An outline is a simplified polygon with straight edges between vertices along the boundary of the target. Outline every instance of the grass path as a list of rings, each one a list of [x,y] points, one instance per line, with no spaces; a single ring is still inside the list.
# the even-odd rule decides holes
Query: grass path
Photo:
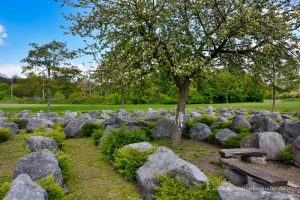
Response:
[[[24,156],[28,154],[28,152],[25,147],[24,144],[24,140],[22,135],[17,135],[12,137],[7,141],[5,142],[0,144],[0,184],[6,181],[10,181],[13,177],[12,176],[13,172],[16,162],[19,158]]]
[[[141,199],[136,186],[132,183],[125,181],[123,177],[116,172],[111,165],[100,151],[98,147],[94,146],[91,139],[82,138],[80,139],[66,139],[65,144],[64,151],[71,155],[70,170],[70,178],[67,184],[69,189],[69,191],[73,198],[71,199],[80,200],[94,200],[98,199],[105,200],[122,200]]]

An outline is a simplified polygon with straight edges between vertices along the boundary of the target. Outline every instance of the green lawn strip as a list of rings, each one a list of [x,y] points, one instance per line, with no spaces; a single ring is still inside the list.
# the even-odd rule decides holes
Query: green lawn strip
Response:
[[[262,103],[245,102],[241,103],[216,104],[191,104],[187,105],[187,108],[194,109],[198,109],[201,107],[206,107],[210,105],[216,108],[221,107],[243,108],[247,110],[271,110],[272,106],[272,101],[267,100]],[[77,111],[86,112],[94,110],[112,110],[116,111],[122,107],[119,105],[93,105],[71,104],[52,104],[51,110],[55,112],[62,112],[66,110],[73,111]],[[31,110],[32,112],[36,112],[42,110],[47,111],[47,104],[6,104],[0,103],[0,110],[7,111],[16,113],[25,110]],[[275,111],[284,112],[289,112],[299,110],[300,106],[300,99],[294,99],[293,101],[285,100],[277,100],[276,105]],[[132,111],[137,109],[145,111],[149,108],[157,109],[162,108],[169,109],[169,110],[174,108],[177,106],[174,104],[140,104],[138,105],[125,105],[125,109],[128,111]]]
[[[12,174],[13,176],[13,171],[17,160],[22,157],[28,154],[28,152],[24,146],[24,139],[23,135],[17,135],[16,136],[12,136],[9,140],[5,142],[0,144],[0,184],[6,181],[9,181],[13,179]]]
[[[67,183],[70,194],[73,199],[82,200],[80,199],[91,200],[99,199],[104,200],[115,199],[122,200],[141,199],[137,187],[133,184],[128,182],[119,174],[114,170],[111,164],[101,152],[99,148],[95,146],[90,138],[82,138],[80,139],[67,139],[65,142],[64,151],[71,156],[70,167],[70,177],[68,183]]]

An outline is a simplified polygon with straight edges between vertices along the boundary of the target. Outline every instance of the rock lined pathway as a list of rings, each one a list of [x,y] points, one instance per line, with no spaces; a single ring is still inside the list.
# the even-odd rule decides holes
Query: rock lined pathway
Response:
[[[75,200],[77,199],[94,200],[98,199],[105,200],[112,200],[116,199],[121,200],[132,200],[141,199],[137,188],[135,184],[125,181],[123,177],[116,172],[111,165],[106,159],[98,147],[94,146],[91,139],[82,138],[80,139],[67,139],[65,142],[64,151],[71,155],[70,172],[70,178],[67,184],[70,193]]]

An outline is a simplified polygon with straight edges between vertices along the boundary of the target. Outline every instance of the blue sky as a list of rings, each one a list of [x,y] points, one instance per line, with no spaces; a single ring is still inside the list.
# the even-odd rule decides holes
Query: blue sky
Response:
[[[59,27],[62,25],[67,25],[68,22],[62,17],[62,12],[68,12],[67,8],[60,8],[59,4],[53,0],[2,0],[0,8],[0,73],[10,76],[14,74],[21,75],[21,64],[19,61],[26,56],[30,46],[28,44],[33,42],[42,44],[55,40],[67,42],[70,49],[76,49],[82,45],[81,39],[72,36],[64,35],[65,30]],[[83,60],[79,60],[78,63],[85,61]]]

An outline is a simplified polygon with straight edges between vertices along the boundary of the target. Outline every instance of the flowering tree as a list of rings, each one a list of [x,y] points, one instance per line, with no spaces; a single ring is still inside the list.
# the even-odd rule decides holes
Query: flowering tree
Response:
[[[150,1],[130,0],[126,1],[108,0],[61,0],[63,6],[70,6],[74,8],[79,8],[78,12],[71,13],[65,17],[72,22],[68,28],[72,34],[81,36],[88,42],[84,52],[101,58],[103,54],[115,51],[119,51],[121,46],[121,52],[126,54],[128,63],[145,63],[138,65],[144,69],[159,69],[163,68],[171,74],[179,92],[179,96],[176,117],[175,130],[172,136],[172,144],[176,146],[180,143],[183,124],[183,119],[190,83],[195,76],[204,72],[215,65],[220,65],[222,60],[229,58],[237,58],[241,61],[249,62],[249,55],[253,55],[265,45],[274,40],[281,42],[283,38],[295,36],[293,32],[298,29],[299,19],[299,1],[273,0],[246,0],[242,1],[232,0],[166,0],[160,1],[156,0]],[[136,65],[125,65],[131,68]]]

